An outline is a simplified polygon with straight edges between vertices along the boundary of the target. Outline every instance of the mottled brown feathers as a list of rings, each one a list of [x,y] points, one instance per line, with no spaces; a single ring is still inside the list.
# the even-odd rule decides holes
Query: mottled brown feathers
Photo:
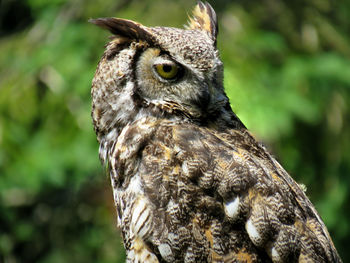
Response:
[[[269,153],[247,130],[240,120],[232,111],[223,87],[223,66],[216,47],[217,23],[215,12],[208,3],[199,2],[194,11],[188,29],[161,27],[147,27],[129,20],[114,18],[101,18],[90,21],[108,30],[115,35],[108,44],[97,68],[92,84],[92,115],[95,131],[100,145],[99,154],[102,161],[107,164],[112,186],[117,216],[117,224],[122,233],[127,262],[275,262],[341,262],[326,228],[316,210],[301,188]],[[172,69],[183,74],[167,78],[158,72],[159,68],[170,73]]]
[[[278,177],[289,177],[282,168],[277,165],[257,142],[252,142],[250,135],[237,130],[222,133],[192,124],[184,124],[157,120],[150,118],[130,125],[123,137],[118,140],[119,149],[129,149],[127,154],[121,151],[115,155],[119,176],[124,175],[128,169],[136,169],[141,181],[144,194],[147,198],[154,222],[144,223],[144,227],[148,224],[146,233],[152,232],[157,243],[169,245],[172,249],[170,262],[183,262],[188,255],[192,258],[190,262],[265,262],[296,262],[305,258],[314,262],[338,262],[337,255],[328,236],[323,234],[324,226],[315,213],[307,208],[311,205],[304,193],[292,191],[299,186],[294,182],[290,186]],[[131,182],[122,183],[126,192]],[[302,201],[303,206],[296,206],[297,201]],[[136,164],[137,155],[143,156]],[[133,238],[125,234],[126,240]],[[261,152],[257,156],[252,152]],[[231,205],[237,201],[237,206]],[[155,254],[161,253],[156,249]]]

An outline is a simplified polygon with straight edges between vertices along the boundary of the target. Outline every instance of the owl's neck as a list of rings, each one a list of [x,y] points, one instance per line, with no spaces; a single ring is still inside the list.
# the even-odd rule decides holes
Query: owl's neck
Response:
[[[237,129],[241,130],[242,129],[246,129],[246,127],[232,110],[230,105],[228,101],[225,105],[211,109],[209,107],[206,117],[205,117],[202,125],[207,126],[213,129],[223,132],[226,130]]]
[[[132,126],[134,126],[138,123],[143,123],[147,119],[147,125],[154,127],[163,121],[172,122],[179,124],[186,122],[189,123],[196,123],[196,124],[223,132],[234,129],[245,130],[245,126],[231,109],[229,104],[222,107],[216,107],[215,110],[209,108],[208,111],[202,118],[191,119],[186,113],[171,114],[157,109],[156,105],[149,105],[146,107],[139,108],[138,113],[134,116],[134,120],[123,126],[117,126],[111,129],[106,133],[100,136],[99,137],[100,148],[99,151],[100,160],[104,163],[108,160],[110,155],[118,141],[121,134],[122,134]],[[149,131],[149,127],[145,129]]]
[[[93,110],[92,114],[94,122],[95,130],[100,146],[100,158],[102,162],[105,162],[110,150],[116,142],[119,136],[126,127],[142,119],[147,118],[155,122],[161,120],[173,121],[177,123],[194,123],[200,126],[208,127],[222,132],[233,129],[245,129],[244,125],[232,110],[227,97],[223,92],[220,96],[216,96],[217,100],[209,102],[205,107],[196,107],[195,105],[187,106],[182,105],[173,101],[146,101],[131,91],[134,86],[128,84],[126,90],[118,96],[113,104],[102,101],[98,108],[93,105]],[[130,91],[127,90],[129,87]]]
[[[224,99],[208,105],[206,109],[191,108],[185,107],[175,102],[167,101],[147,101],[134,97],[133,102],[128,105],[132,108],[128,110],[124,107],[122,114],[119,112],[115,112],[115,116],[107,116],[111,119],[103,121],[110,126],[105,126],[106,130],[96,130],[100,144],[106,143],[111,144],[111,140],[115,140],[125,127],[144,118],[154,119],[154,121],[163,119],[176,122],[182,122],[193,123],[223,132],[230,129],[247,129],[244,125],[232,110],[227,97]],[[124,114],[128,112],[131,114]]]

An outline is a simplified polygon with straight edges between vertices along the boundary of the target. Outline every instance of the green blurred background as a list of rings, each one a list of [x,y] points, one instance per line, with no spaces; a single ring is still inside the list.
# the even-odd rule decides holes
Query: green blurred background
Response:
[[[182,0],[177,1],[77,0],[1,0],[0,6],[0,262],[8,263],[25,262],[123,262],[125,256],[116,226],[109,180],[98,161],[98,148],[90,117],[90,83],[109,34],[86,22],[90,18],[114,16],[136,20],[146,25],[183,26],[195,2]],[[220,30],[218,44],[225,67],[225,86],[234,110],[259,140],[263,141],[297,181],[307,186],[307,193],[324,220],[345,263],[350,261],[350,194],[350,108],[350,1],[314,0],[305,1],[271,0],[229,1],[210,1],[218,14]]]

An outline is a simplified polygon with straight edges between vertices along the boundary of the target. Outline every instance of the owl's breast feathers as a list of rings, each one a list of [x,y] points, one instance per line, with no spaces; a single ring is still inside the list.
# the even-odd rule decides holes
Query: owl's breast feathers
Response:
[[[189,123],[172,122],[148,117],[135,122],[125,127],[115,142],[111,144],[108,157],[111,177],[118,214],[118,223],[121,227],[128,261],[169,262],[341,262],[325,227],[311,203],[298,185],[250,134],[244,129],[229,129],[221,132]]]

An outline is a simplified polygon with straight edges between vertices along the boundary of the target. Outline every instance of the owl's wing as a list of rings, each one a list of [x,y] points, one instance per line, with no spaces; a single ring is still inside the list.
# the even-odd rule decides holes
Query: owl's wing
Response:
[[[133,185],[133,189],[140,187],[142,193],[136,197],[137,205],[131,219],[136,218],[134,225],[138,225],[138,232],[147,246],[147,251],[152,251],[159,261],[176,262],[329,262],[341,262],[333,245],[326,228],[309,200],[299,186],[250,134],[244,130],[233,130],[220,132],[190,124],[175,125],[165,122],[159,125],[147,128],[147,135],[143,136],[140,129],[129,133],[132,140],[140,136],[137,159],[130,167],[137,167],[137,171],[132,172],[139,181],[137,185],[132,180],[127,185]],[[127,219],[123,227],[129,223]]]

